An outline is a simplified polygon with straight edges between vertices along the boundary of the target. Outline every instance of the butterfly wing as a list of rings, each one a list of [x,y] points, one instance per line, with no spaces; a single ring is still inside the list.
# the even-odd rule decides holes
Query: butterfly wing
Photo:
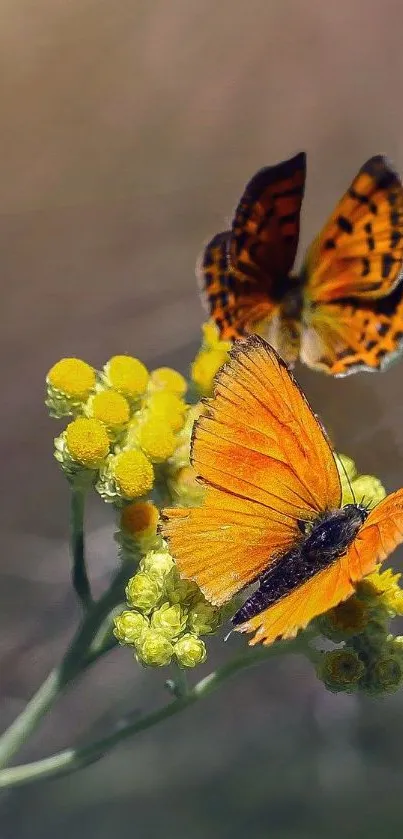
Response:
[[[263,168],[248,183],[236,210],[231,230],[217,235],[206,246],[202,259],[199,273],[210,313],[217,325],[223,339],[232,339],[255,329],[255,325],[270,318],[278,309],[281,296],[281,283],[288,275],[294,262],[299,236],[300,212],[304,189],[306,168],[306,155],[302,153],[275,166]]]
[[[321,305],[313,309],[302,332],[300,347],[300,359],[312,368],[320,369],[335,376],[344,376],[359,371],[386,370],[403,353],[403,283],[399,283],[395,290],[388,296],[377,300],[357,302],[352,299],[348,301]]]
[[[384,560],[403,540],[403,490],[399,490],[387,497],[374,508],[344,556],[297,588],[289,595],[236,629],[242,632],[255,632],[251,645],[261,642],[267,645],[279,638],[290,638],[295,636],[299,629],[306,627],[312,619],[332,608],[353,594],[356,583],[375,569],[376,565]]]
[[[200,479],[207,487],[202,506],[195,509],[173,509],[164,511],[165,522],[163,530],[182,575],[197,582],[205,595],[212,603],[221,604],[253,580],[277,557],[298,541],[302,535],[297,522],[315,519],[320,512],[340,505],[341,493],[339,477],[331,449],[322,428],[288,369],[275,351],[259,336],[251,336],[231,349],[229,362],[218,373],[213,399],[206,401],[207,411],[196,423],[193,437],[191,457]]]
[[[344,298],[375,299],[389,294],[402,277],[403,253],[403,189],[401,181],[384,156],[375,156],[368,160],[359,171],[351,186],[336,207],[329,220],[308,251],[303,270],[308,298],[316,304],[337,301]]]

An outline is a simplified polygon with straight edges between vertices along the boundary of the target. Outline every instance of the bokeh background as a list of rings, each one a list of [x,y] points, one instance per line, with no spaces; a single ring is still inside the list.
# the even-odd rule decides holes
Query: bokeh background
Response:
[[[337,4],[314,0],[169,0],[3,0],[0,36],[0,212],[1,506],[0,598],[1,718],[5,726],[19,710],[58,658],[78,619],[70,589],[67,538],[67,488],[52,458],[52,441],[58,427],[48,419],[42,402],[45,371],[62,355],[80,355],[98,367],[113,353],[139,355],[149,365],[171,364],[185,372],[198,346],[202,313],[195,287],[194,262],[202,244],[230,215],[245,182],[259,166],[308,150],[308,178],[301,241],[306,246],[365,158],[385,151],[403,171],[401,7],[399,0],[338,0]],[[102,762],[68,778],[4,794],[1,839],[88,839],[128,834],[138,837],[293,839],[401,837],[403,818],[401,789],[403,694],[374,702],[326,693],[304,662],[292,658],[244,674],[205,703],[120,747]],[[297,373],[311,401],[329,427],[338,449],[355,457],[361,471],[379,474],[390,491],[402,484],[403,408],[401,363],[382,376],[362,375],[335,382],[301,369]],[[143,710],[163,699],[162,673],[139,670],[125,650],[115,652],[67,694],[20,757],[33,760],[92,735],[99,735],[120,715]],[[111,511],[99,501],[89,514],[91,573],[100,591],[115,561]],[[223,660],[231,651],[215,646],[211,660]]]

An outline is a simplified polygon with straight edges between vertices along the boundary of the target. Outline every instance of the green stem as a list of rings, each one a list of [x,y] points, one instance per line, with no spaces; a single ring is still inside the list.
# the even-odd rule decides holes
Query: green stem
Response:
[[[105,645],[97,648],[91,646],[98,631],[105,619],[116,605],[121,601],[123,584],[130,572],[125,566],[115,576],[110,587],[92,607],[83,620],[64,656],[59,666],[52,671],[39,689],[16,719],[0,738],[0,767],[7,765],[15,753],[24,745],[28,738],[36,729],[44,716],[73,679],[111,648],[111,639],[106,640]]]
[[[248,668],[277,655],[300,653],[310,655],[306,639],[302,636],[295,640],[276,644],[269,648],[262,647],[252,650],[248,649],[245,653],[219,668],[201,680],[184,696],[179,697],[169,704],[133,722],[126,724],[105,737],[81,748],[70,748],[43,760],[3,770],[0,774],[0,788],[21,785],[42,779],[61,776],[82,768],[100,759],[120,742],[139,733],[180,712],[216,690],[231,677]]]
[[[71,491],[70,522],[70,546],[72,558],[72,578],[73,586],[84,610],[88,610],[92,603],[91,589],[86,567],[84,545],[84,523],[85,489],[72,486]]]

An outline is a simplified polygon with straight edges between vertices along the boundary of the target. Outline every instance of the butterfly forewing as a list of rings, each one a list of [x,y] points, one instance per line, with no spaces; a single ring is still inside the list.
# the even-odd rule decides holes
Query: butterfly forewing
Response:
[[[339,477],[331,449],[322,429],[297,385],[281,359],[263,339],[253,335],[232,350],[229,363],[218,374],[214,397],[207,402],[206,411],[195,426],[192,448],[192,462],[207,490],[202,507],[194,510],[172,510],[166,512],[167,520],[164,530],[182,575],[194,579],[211,602],[221,603],[257,576],[276,558],[302,537],[298,522],[314,520],[321,512],[339,505],[341,493]]]

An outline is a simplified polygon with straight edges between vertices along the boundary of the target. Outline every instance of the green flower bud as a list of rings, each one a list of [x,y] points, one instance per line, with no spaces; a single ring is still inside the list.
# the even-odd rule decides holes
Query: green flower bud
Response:
[[[149,623],[146,617],[139,612],[126,610],[119,615],[114,620],[115,627],[114,630],[114,636],[118,639],[119,643],[124,644],[132,645],[138,642],[142,634],[148,628]]]
[[[189,605],[196,597],[200,597],[200,590],[195,582],[182,579],[181,578],[175,565],[165,578],[164,584],[165,592],[171,603],[180,603],[184,605]]]
[[[151,611],[157,604],[160,599],[162,592],[162,583],[143,572],[138,572],[130,579],[126,588],[126,597],[129,605],[138,609],[146,613]]]
[[[363,632],[369,620],[369,610],[367,604],[360,600],[354,595],[341,603],[317,619],[317,625],[320,632],[326,637],[336,642],[339,642]]]
[[[187,615],[183,613],[183,610],[179,604],[171,604],[167,602],[162,604],[162,606],[154,611],[151,618],[151,627],[159,632],[170,640],[177,638],[186,627]]]
[[[159,581],[162,581],[174,566],[174,562],[169,552],[165,550],[159,551],[152,551],[146,554],[141,561],[140,565],[140,569],[146,573],[151,577]]]
[[[354,650],[347,648],[323,653],[317,666],[317,675],[329,690],[335,693],[343,691],[346,692],[352,692],[357,689],[360,680],[364,673],[365,669],[364,665],[359,656]]]
[[[197,635],[202,635],[212,633],[216,631],[220,622],[220,611],[205,600],[199,600],[190,608],[188,616],[188,626],[191,632],[193,632]]]
[[[368,693],[372,695],[377,695],[385,693],[392,693],[398,690],[403,681],[403,660],[400,654],[389,653],[386,648],[383,655],[369,664],[363,684],[363,689]]]
[[[194,667],[204,662],[207,654],[204,642],[194,634],[188,633],[179,638],[174,647],[174,652],[179,664],[184,667]]]
[[[172,644],[165,635],[155,629],[151,628],[143,633],[136,647],[137,655],[141,663],[150,666],[161,666],[168,665],[171,661],[174,649]]]

